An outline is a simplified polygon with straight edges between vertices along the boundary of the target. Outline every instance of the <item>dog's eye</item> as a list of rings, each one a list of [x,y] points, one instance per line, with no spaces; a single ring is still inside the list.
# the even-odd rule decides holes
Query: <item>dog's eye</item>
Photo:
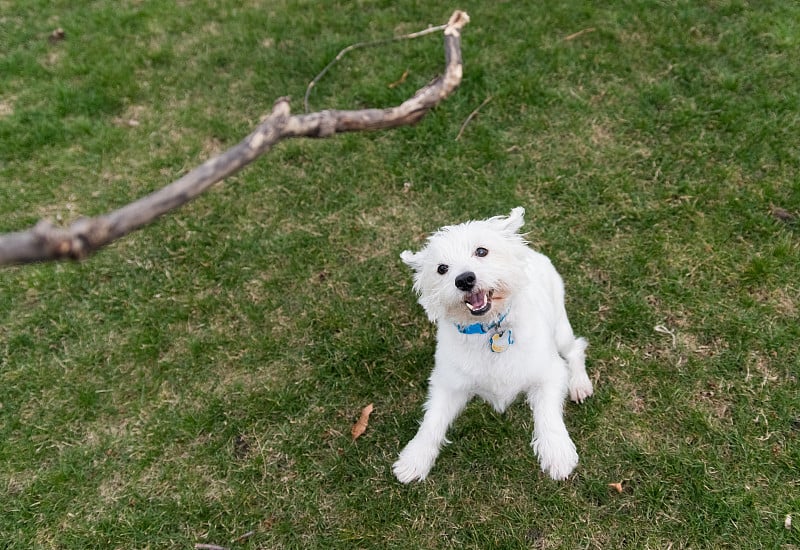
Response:
[[[444,264],[439,264],[437,270],[437,271],[440,275],[444,275],[448,271],[449,267],[448,265]]]
[[[482,247],[478,247],[475,251],[475,255],[479,257],[484,257],[488,255],[488,251],[487,249]]]

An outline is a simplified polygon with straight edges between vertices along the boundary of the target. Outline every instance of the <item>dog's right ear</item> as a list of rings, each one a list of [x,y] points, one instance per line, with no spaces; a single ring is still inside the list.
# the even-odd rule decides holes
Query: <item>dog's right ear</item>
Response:
[[[415,253],[409,250],[401,252],[400,257],[403,262],[415,271],[420,271],[422,264],[422,256],[421,252]]]

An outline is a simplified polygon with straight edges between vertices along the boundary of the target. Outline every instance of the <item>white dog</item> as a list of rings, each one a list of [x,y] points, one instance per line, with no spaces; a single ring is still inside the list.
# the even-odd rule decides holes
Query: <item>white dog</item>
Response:
[[[393,467],[394,474],[401,483],[425,479],[435,462],[449,427],[472,397],[479,396],[501,413],[523,392],[533,412],[534,424],[532,446],[543,471],[556,480],[566,479],[578,463],[578,455],[563,420],[563,404],[568,391],[573,401],[580,402],[594,393],[584,365],[587,341],[574,335],[565,310],[563,281],[547,257],[531,249],[518,231],[523,224],[524,209],[518,206],[508,215],[445,227],[433,234],[420,252],[404,251],[401,259],[414,270],[414,288],[430,320],[437,324],[437,345],[423,421],[416,435],[401,452]]]

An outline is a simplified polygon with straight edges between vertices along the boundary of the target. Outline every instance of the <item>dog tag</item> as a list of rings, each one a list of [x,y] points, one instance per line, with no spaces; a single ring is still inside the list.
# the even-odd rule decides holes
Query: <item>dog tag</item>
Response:
[[[490,342],[491,350],[494,352],[500,353],[506,351],[513,342],[512,335],[510,328],[508,330],[497,333],[491,336]]]

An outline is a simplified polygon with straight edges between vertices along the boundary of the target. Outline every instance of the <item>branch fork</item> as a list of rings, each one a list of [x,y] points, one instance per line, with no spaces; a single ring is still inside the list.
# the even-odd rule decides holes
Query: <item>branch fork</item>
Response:
[[[381,109],[343,110],[329,110],[292,116],[288,97],[281,97],[275,102],[271,112],[256,128],[253,132],[236,145],[221,154],[206,161],[177,180],[150,194],[109,213],[94,217],[78,219],[66,228],[58,227],[44,219],[27,231],[0,235],[0,266],[16,264],[69,259],[82,260],[106,245],[152,222],[161,216],[186,204],[218,182],[236,173],[268,151],[281,140],[298,137],[326,138],[339,133],[386,129],[414,124],[449,95],[460,85],[463,73],[460,38],[462,29],[469,21],[469,17],[464,11],[455,11],[444,28],[445,72],[398,106]]]

